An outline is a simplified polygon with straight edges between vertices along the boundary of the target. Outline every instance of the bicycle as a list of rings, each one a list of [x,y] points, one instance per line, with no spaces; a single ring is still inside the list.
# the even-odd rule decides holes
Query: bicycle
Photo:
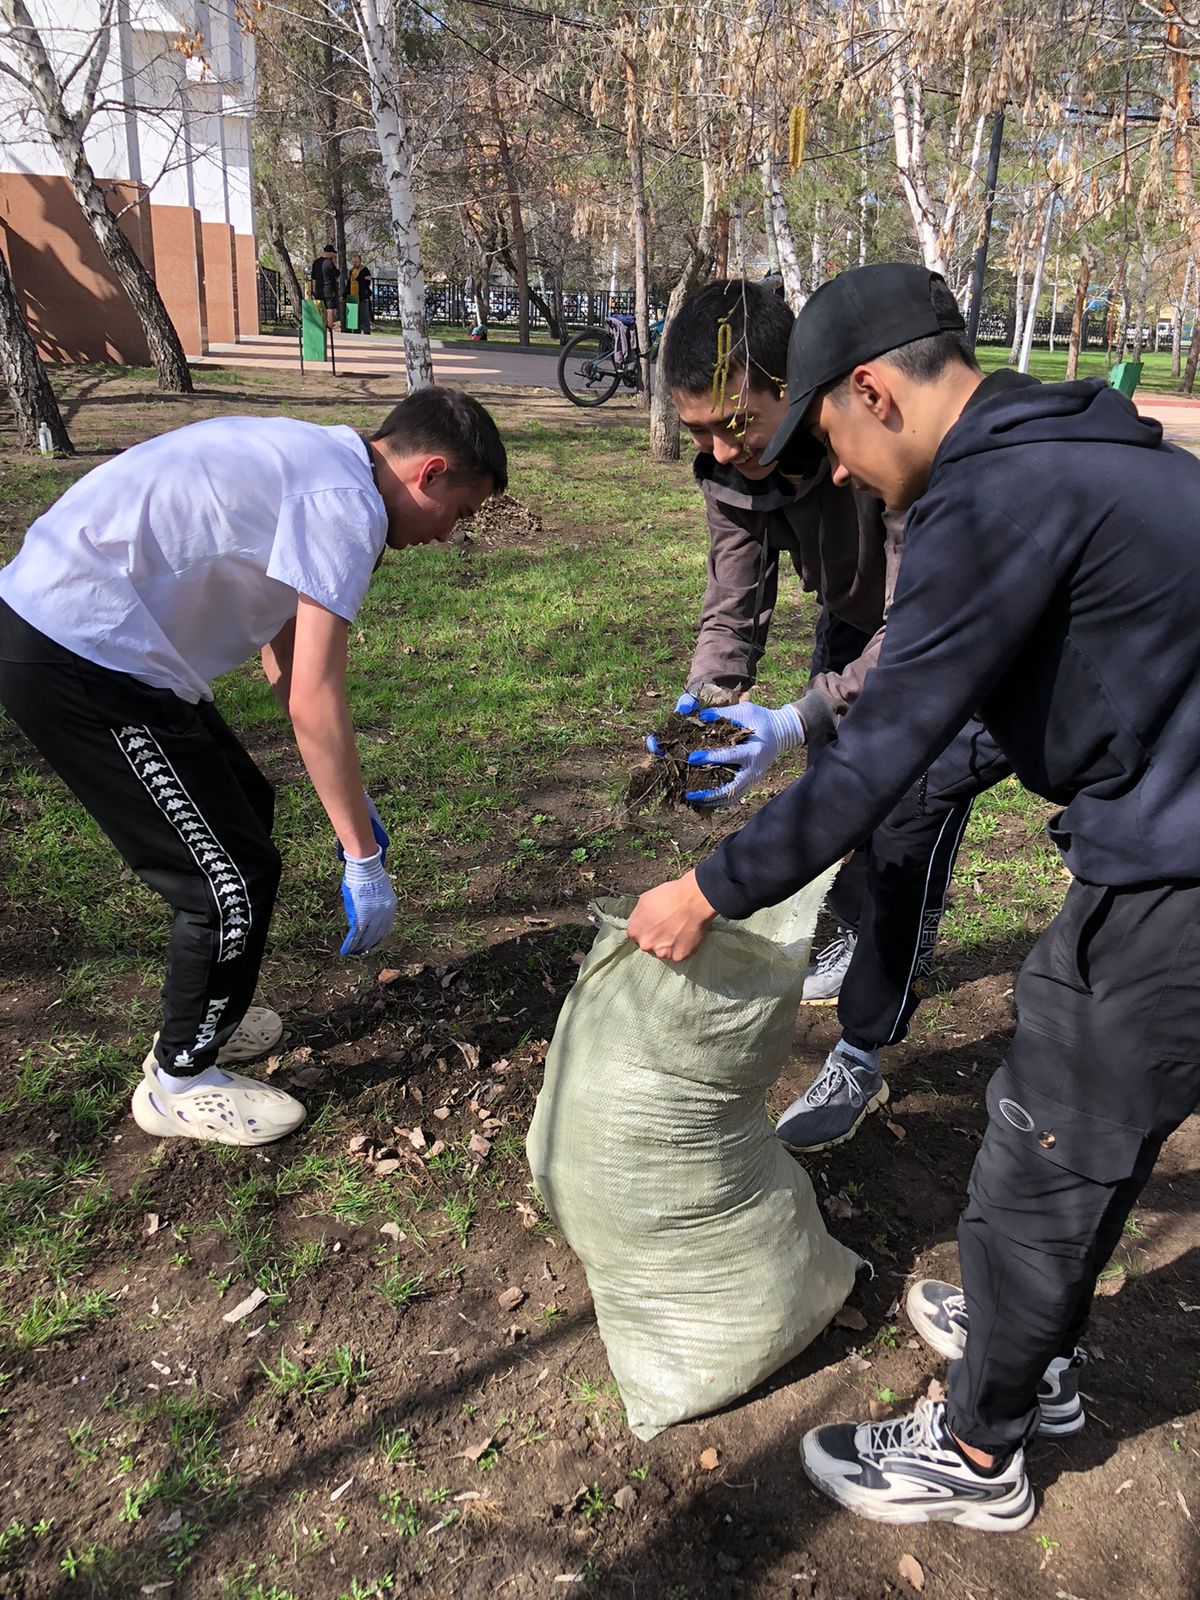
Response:
[[[633,317],[623,314],[609,319],[608,326],[584,328],[566,344],[560,353],[557,368],[558,383],[564,396],[576,406],[591,407],[605,403],[622,387],[636,392],[641,386],[641,355]],[[656,359],[664,324],[661,319],[650,325],[649,359]],[[623,326],[620,341],[624,349],[618,350],[618,331],[612,324],[619,321]]]

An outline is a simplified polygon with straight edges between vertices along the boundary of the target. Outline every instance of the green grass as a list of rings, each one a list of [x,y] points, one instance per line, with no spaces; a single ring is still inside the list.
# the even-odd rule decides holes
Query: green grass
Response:
[[[336,1388],[342,1388],[352,1393],[363,1387],[372,1375],[364,1357],[355,1354],[348,1345],[336,1346],[328,1358],[320,1357],[307,1366],[292,1359],[284,1349],[280,1350],[277,1367],[273,1369],[265,1362],[260,1361],[260,1366],[274,1392],[281,1395],[294,1394],[302,1398],[311,1398],[325,1394]]]
[[[1171,394],[1178,392],[1179,379],[1171,376],[1171,358],[1169,349],[1155,353],[1152,349],[1142,355],[1143,370],[1139,384],[1139,392]],[[1034,376],[1045,382],[1062,381],[1065,375],[1066,357],[1065,345],[1060,345],[1053,353],[1043,348],[1032,349],[1028,371]],[[1078,379],[1107,377],[1113,365],[1122,358],[1116,351],[1110,361],[1104,350],[1089,350],[1080,353],[1077,374]],[[986,373],[1008,364],[1009,346],[978,346],[976,353],[980,365]]]

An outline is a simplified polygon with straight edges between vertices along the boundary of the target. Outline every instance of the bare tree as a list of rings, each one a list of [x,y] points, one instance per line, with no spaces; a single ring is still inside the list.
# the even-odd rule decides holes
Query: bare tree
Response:
[[[38,355],[12,282],[4,256],[0,252],[0,363],[21,444],[27,448],[38,448],[40,426],[48,427],[55,453],[71,455],[74,449],[43,363]]]
[[[120,227],[93,170],[84,143],[108,55],[115,0],[104,0],[99,23],[83,56],[71,69],[59,76],[24,0],[0,0],[1,41],[9,47],[20,68],[0,59],[0,71],[18,83],[41,114],[49,139],[61,162],[75,198],[105,258],[129,298],[145,334],[160,391],[190,393],[194,390],[186,355],[153,280]],[[83,71],[83,87],[74,112],[65,103],[69,84]]]

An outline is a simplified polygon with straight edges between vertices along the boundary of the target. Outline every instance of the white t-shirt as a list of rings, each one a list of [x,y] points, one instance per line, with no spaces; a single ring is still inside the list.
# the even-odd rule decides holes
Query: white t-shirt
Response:
[[[230,417],[197,422],[139,444],[82,477],[31,527],[15,560],[0,573],[0,597],[31,625],[78,656],[194,702],[211,698],[210,680],[246,661],[295,614],[300,593],[352,622],[386,541],[387,513],[373,479],[367,448],[352,428],[320,426],[290,419]]]

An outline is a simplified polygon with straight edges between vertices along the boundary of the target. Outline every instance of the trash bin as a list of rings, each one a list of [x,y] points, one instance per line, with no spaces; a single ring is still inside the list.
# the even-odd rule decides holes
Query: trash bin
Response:
[[[359,302],[357,297],[350,297],[345,300],[344,317],[344,331],[349,332],[359,332]]]
[[[324,361],[326,357],[326,347],[327,335],[324,306],[320,302],[307,298],[302,302],[301,339],[303,358],[308,361]]]
[[[1124,361],[1114,365],[1109,374],[1109,384],[1127,398],[1131,398],[1140,380],[1144,364],[1140,361]]]

